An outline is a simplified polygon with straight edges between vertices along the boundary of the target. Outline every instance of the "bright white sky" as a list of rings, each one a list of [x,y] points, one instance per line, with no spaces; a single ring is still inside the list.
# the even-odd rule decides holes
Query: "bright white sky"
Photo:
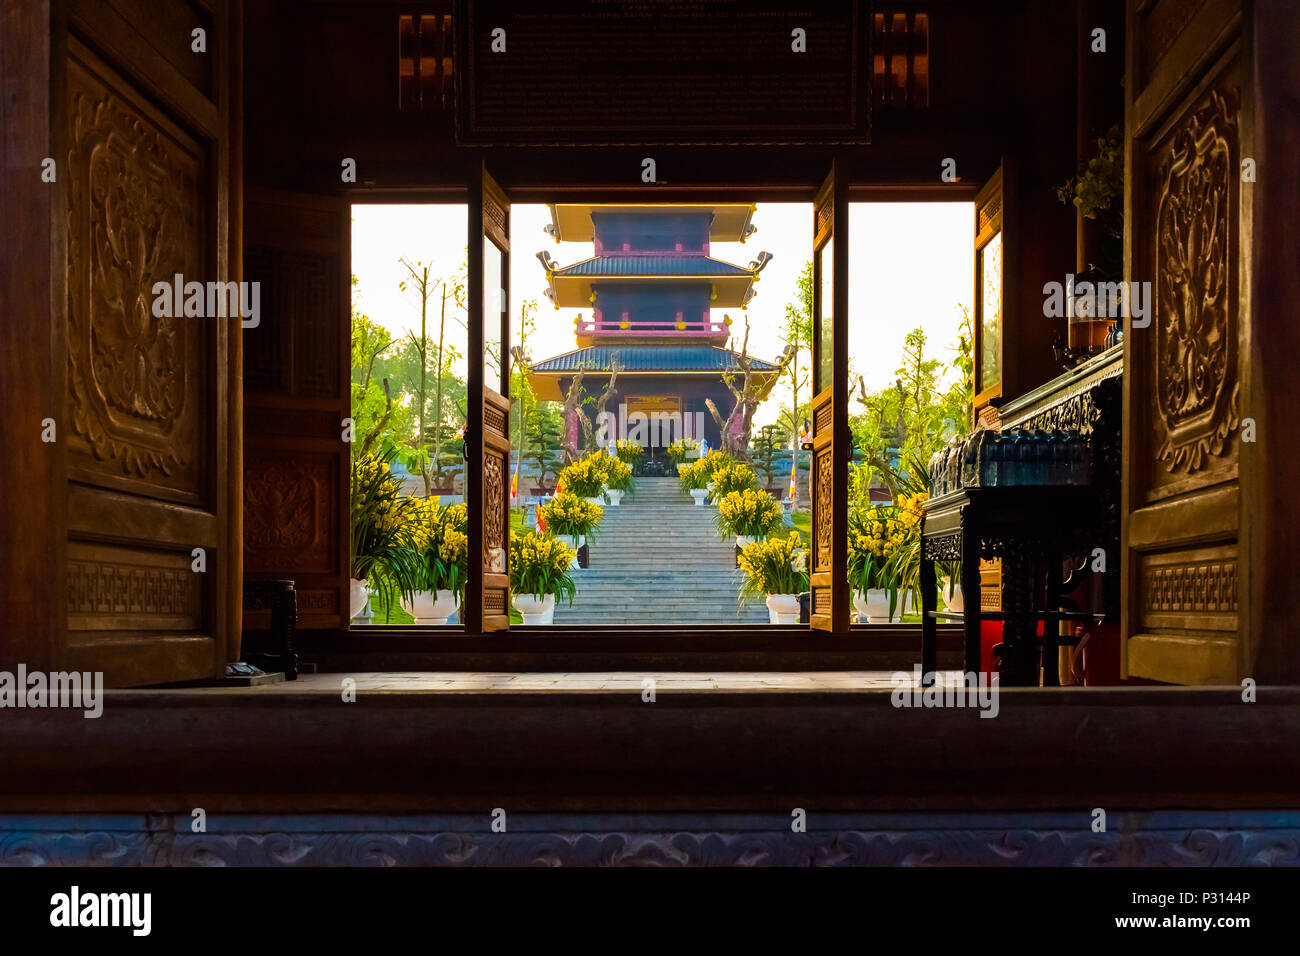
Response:
[[[950,362],[962,305],[971,306],[973,295],[973,206],[968,203],[855,203],[850,205],[850,356],[854,372],[862,372],[871,390],[893,383],[905,335],[918,325],[926,331],[930,356]],[[462,205],[353,205],[352,270],[360,282],[353,295],[360,310],[399,335],[419,327],[419,297],[398,287],[407,274],[398,259],[430,261],[436,275],[452,274],[464,260],[466,245],[466,207]],[[739,339],[747,313],[751,326],[750,353],[772,360],[782,351],[778,330],[801,268],[811,258],[811,204],[759,204],[752,220],[759,230],[745,243],[711,243],[711,256],[744,266],[763,250],[773,253],[746,313],[729,309]],[[529,353],[535,361],[575,349],[573,318],[580,310],[556,310],[544,297],[544,271],[535,254],[544,249],[563,266],[591,257],[591,243],[556,243],[541,230],[551,220],[546,205],[511,205],[511,311],[517,329],[520,302],[536,299],[536,329],[529,339]],[[759,425],[776,419],[777,401],[785,398],[788,389],[778,391],[755,417]],[[453,339],[464,354],[467,333],[456,325]]]

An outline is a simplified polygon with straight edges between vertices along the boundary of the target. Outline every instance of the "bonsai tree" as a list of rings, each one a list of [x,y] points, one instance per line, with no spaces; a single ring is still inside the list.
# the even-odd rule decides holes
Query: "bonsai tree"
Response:
[[[764,488],[771,490],[777,471],[776,461],[780,443],[778,435],[778,427],[774,424],[769,424],[762,427],[754,438],[752,459],[757,469],[764,477]]]
[[[525,428],[528,450],[524,460],[536,466],[538,487],[546,488],[546,477],[550,468],[559,461],[556,453],[561,449],[560,433],[561,427],[555,416],[553,407],[548,404],[538,403],[530,410],[526,420]]]

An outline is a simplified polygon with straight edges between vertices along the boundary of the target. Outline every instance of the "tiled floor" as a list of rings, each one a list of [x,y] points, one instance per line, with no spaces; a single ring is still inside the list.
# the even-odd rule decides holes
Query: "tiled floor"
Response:
[[[909,687],[913,681],[910,671],[895,679],[893,671],[805,671],[801,672],[639,672],[508,673],[464,672],[382,672],[303,674],[298,681],[247,688],[248,693],[339,693],[344,678],[354,679],[356,691],[467,692],[597,692],[624,691],[641,693],[646,679],[654,679],[656,693],[713,691],[724,692],[783,691],[838,692],[892,689],[905,679]],[[959,671],[940,672],[942,682],[961,679]]]

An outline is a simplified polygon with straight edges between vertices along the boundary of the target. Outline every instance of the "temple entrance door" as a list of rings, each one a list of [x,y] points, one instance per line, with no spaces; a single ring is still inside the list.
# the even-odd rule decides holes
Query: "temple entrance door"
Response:
[[[810,442],[803,447],[810,452],[811,540],[809,550],[810,590],[810,624],[815,629],[842,632],[848,629],[849,599],[847,577],[847,465],[851,451],[847,415],[848,199],[847,180],[838,161],[814,200],[813,391]]]
[[[506,194],[480,165],[473,173],[469,185],[468,232],[468,396],[465,453],[465,499],[468,506],[469,550],[469,574],[461,621],[468,633],[504,630],[509,628],[509,584],[508,573],[509,493],[511,445],[509,437],[509,224],[510,203]]]

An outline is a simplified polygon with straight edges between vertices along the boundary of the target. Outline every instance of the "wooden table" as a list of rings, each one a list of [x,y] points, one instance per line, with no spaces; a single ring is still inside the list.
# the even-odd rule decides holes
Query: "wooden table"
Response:
[[[1020,640],[1003,646],[1003,683],[1024,686],[1032,669],[1034,686],[1037,682],[1035,631],[1038,620],[1043,622],[1043,684],[1049,686],[1060,684],[1055,664],[1061,620],[1093,621],[1090,613],[1063,611],[1060,606],[1063,557],[1082,533],[1096,525],[1098,504],[1095,492],[1088,486],[1033,486],[967,487],[930,500],[922,507],[920,583],[922,595],[922,672],[929,683],[936,669],[937,620],[961,621],[964,634],[964,671],[979,673],[982,620],[1016,621],[1029,626],[1028,647]],[[1011,555],[1046,566],[1046,582],[1042,601],[1037,601],[1035,581],[1012,583],[1029,593],[1025,605],[988,613],[981,611],[979,559]],[[958,561],[966,609],[964,613],[937,611],[936,561]],[[1036,661],[1031,669],[1026,661]]]

